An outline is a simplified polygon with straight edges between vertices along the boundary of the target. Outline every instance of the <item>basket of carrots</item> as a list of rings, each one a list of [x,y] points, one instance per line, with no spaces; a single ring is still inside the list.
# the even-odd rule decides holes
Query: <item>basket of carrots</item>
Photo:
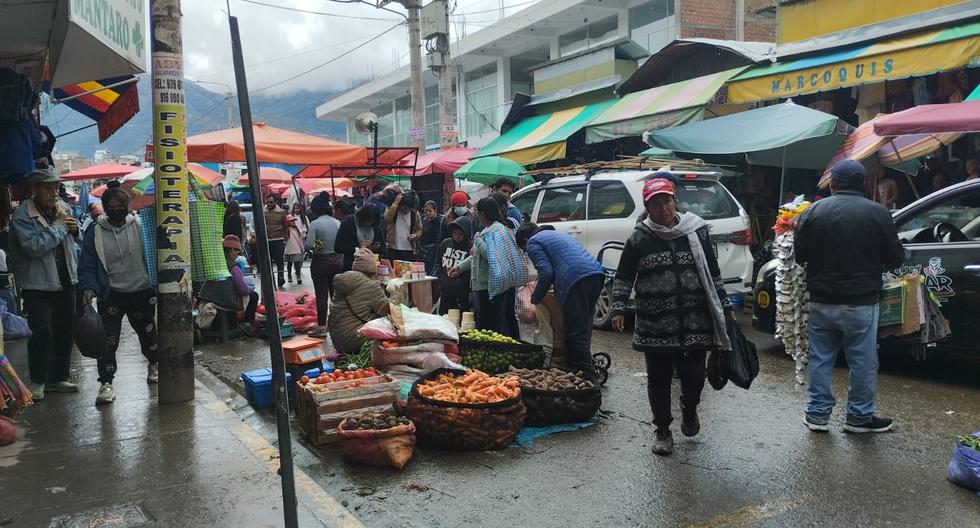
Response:
[[[422,377],[414,383],[406,405],[406,415],[414,422],[419,443],[425,447],[465,451],[480,451],[502,449],[515,439],[524,422],[526,409],[521,399],[520,381],[514,377],[494,377],[477,370],[438,369]]]

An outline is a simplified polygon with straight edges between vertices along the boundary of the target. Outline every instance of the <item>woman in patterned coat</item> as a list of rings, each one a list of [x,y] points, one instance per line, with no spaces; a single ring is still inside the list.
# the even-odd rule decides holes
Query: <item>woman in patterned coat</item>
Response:
[[[636,320],[632,348],[645,354],[648,376],[648,396],[653,413],[656,437],[652,451],[660,455],[669,455],[674,447],[670,426],[672,420],[670,390],[675,363],[681,383],[682,432],[689,437],[698,434],[700,426],[696,410],[705,381],[706,353],[712,349],[730,350],[725,323],[725,317],[734,317],[724,289],[716,256],[713,251],[705,221],[692,213],[676,212],[675,185],[667,179],[655,177],[644,184],[643,198],[648,217],[637,224],[636,229],[626,242],[620,261],[613,288],[613,328],[623,331],[625,310],[631,291],[635,288]]]

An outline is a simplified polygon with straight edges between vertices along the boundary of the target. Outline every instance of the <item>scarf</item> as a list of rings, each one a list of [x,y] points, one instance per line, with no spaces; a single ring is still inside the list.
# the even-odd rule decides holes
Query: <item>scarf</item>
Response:
[[[697,233],[699,229],[708,226],[703,219],[692,213],[676,213],[678,221],[673,227],[667,227],[654,223],[650,218],[646,218],[640,225],[656,237],[666,240],[673,240],[683,237],[687,238],[698,272],[701,283],[706,292],[713,323],[713,331],[715,344],[721,350],[732,350],[731,342],[728,336],[726,322],[722,304],[717,292],[724,285],[717,285],[710,275],[707,257]]]

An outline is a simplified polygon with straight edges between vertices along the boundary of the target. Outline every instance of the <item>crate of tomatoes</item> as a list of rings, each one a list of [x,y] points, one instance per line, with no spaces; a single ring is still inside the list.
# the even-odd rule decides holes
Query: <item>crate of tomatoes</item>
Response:
[[[337,427],[342,420],[356,414],[368,412],[383,414],[394,414],[394,405],[400,386],[399,382],[371,368],[345,371],[337,370],[331,373],[323,373],[314,378],[303,376],[299,381],[297,413],[300,430],[309,441],[317,445],[323,445],[337,442]]]

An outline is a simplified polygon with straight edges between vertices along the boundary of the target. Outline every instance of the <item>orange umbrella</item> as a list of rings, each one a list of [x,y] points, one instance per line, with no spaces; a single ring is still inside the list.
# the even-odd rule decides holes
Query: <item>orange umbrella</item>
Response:
[[[275,128],[262,123],[255,123],[253,127],[257,161],[263,163],[350,165],[361,165],[367,162],[368,154],[366,147],[348,144],[316,136]],[[187,138],[187,147],[188,159],[199,162],[245,162],[245,150],[241,127],[200,134]]]

